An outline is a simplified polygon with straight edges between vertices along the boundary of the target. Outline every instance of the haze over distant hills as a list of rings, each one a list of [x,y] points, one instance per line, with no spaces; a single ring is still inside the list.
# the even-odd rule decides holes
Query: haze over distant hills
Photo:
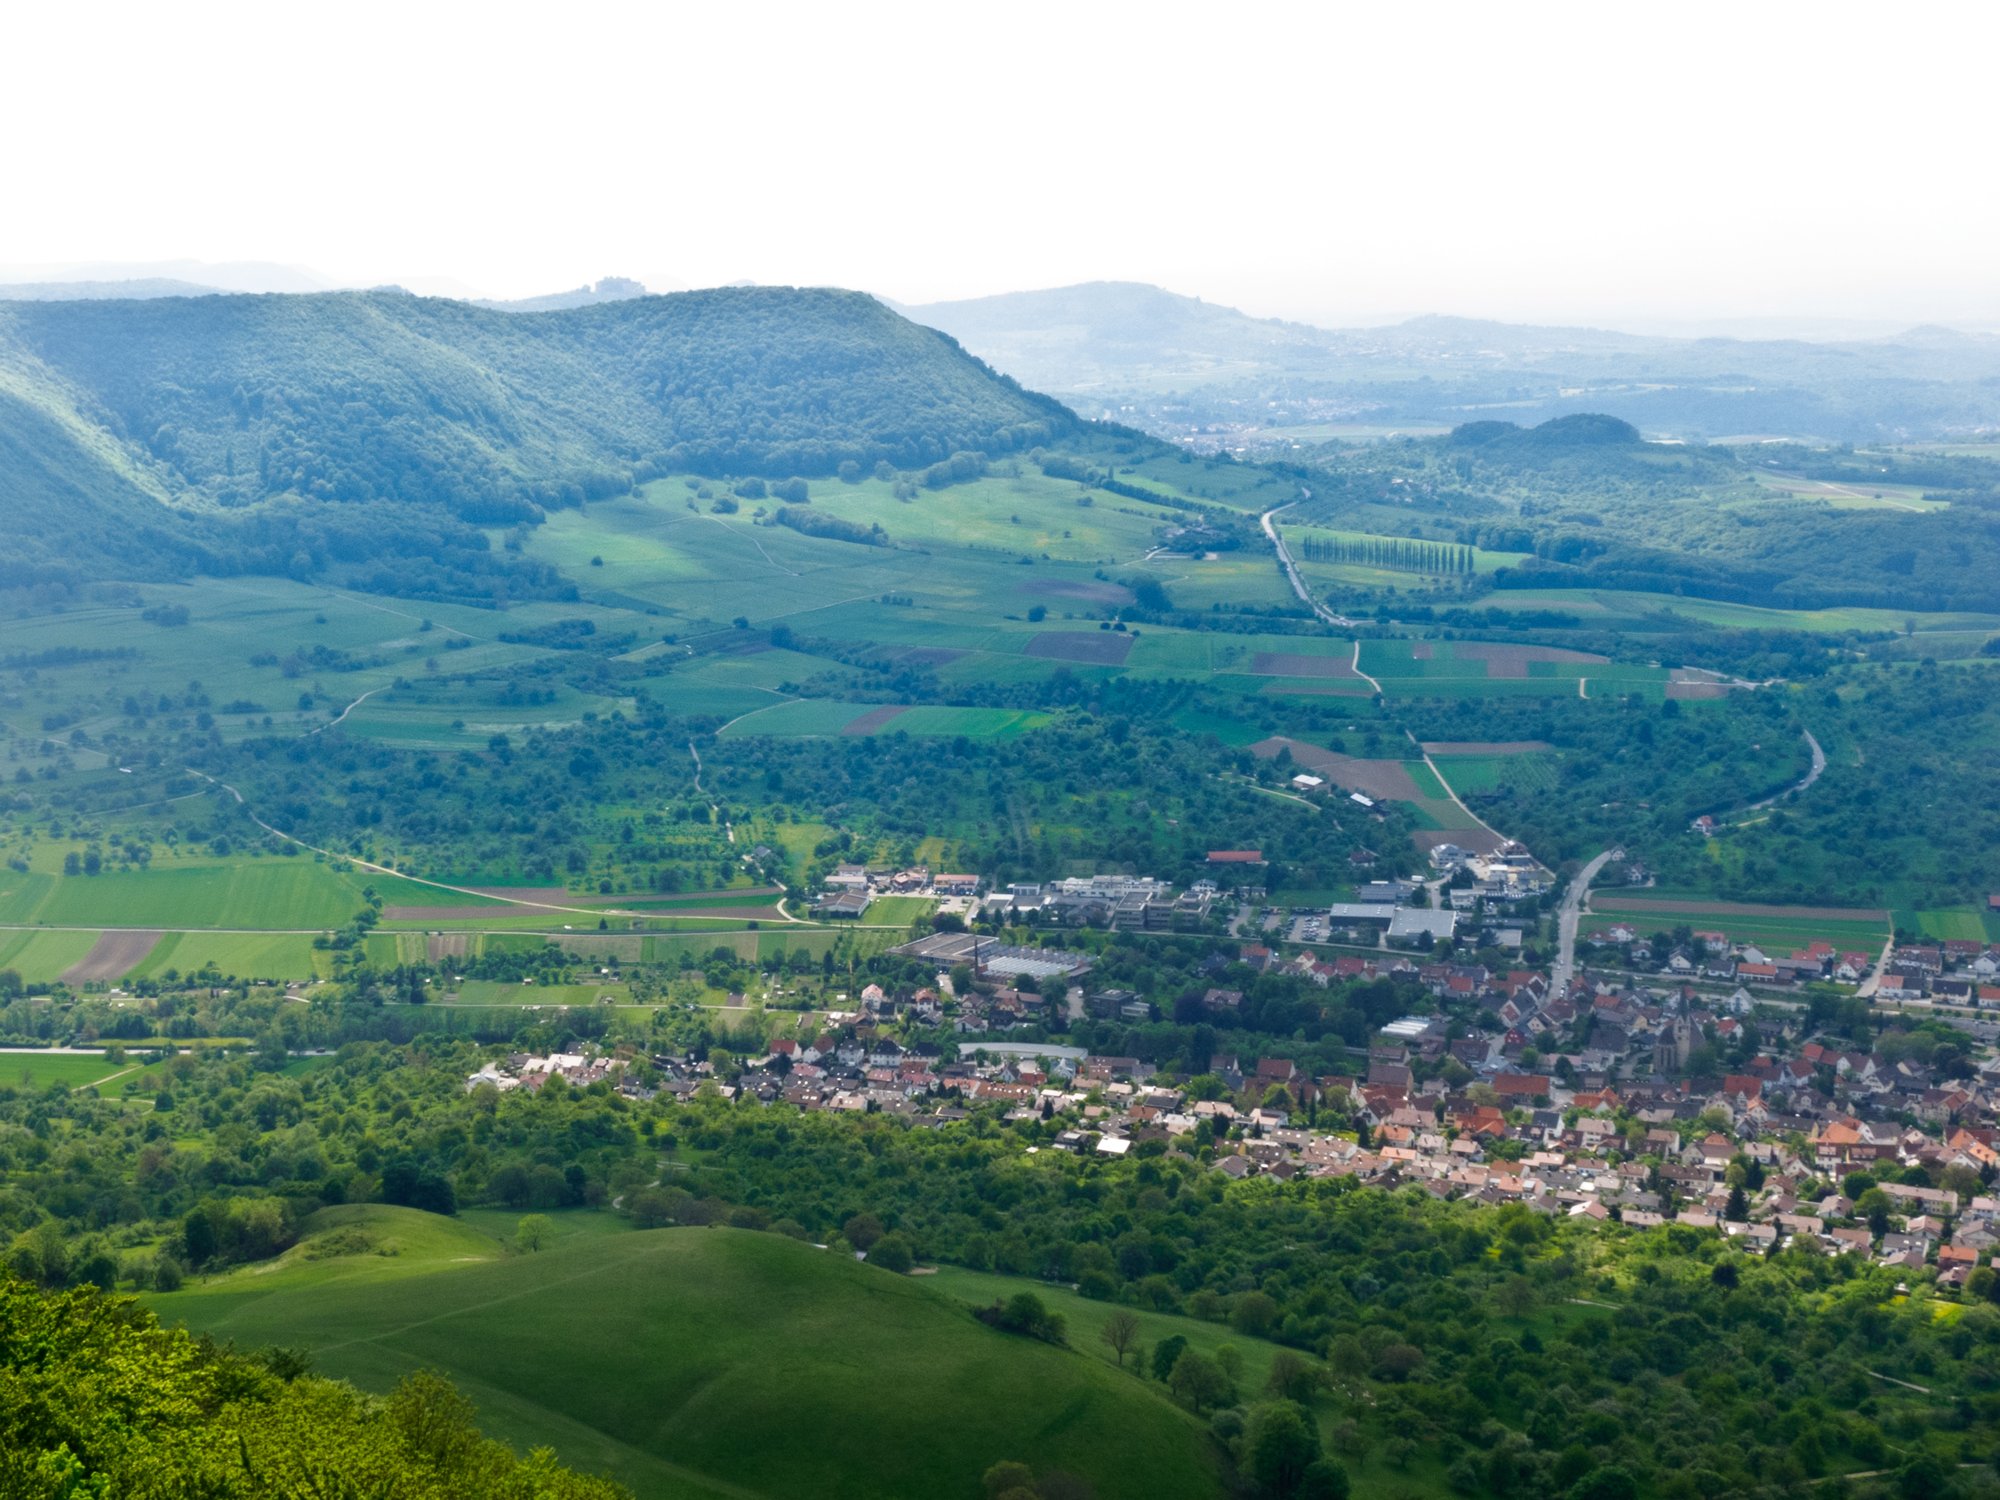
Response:
[[[1331,329],[1261,318],[1142,284],[1103,282],[901,309],[911,318],[950,333],[974,353],[1028,385],[1172,436],[1333,424],[1450,424],[1496,414],[1526,423],[1581,410],[1610,412],[1656,433],[1680,436],[1775,434],[1863,441],[1971,436],[2000,428],[2000,337],[1934,327],[1909,330],[1890,338],[1842,341],[1691,339],[1428,315],[1381,328]]]
[[[311,268],[266,261],[208,262],[190,258],[140,262],[116,261],[10,265],[0,270],[0,299],[19,300],[22,287],[39,287],[43,295],[33,300],[64,300],[68,296],[114,296],[149,297],[213,292],[304,293],[331,290],[340,282]],[[127,290],[86,292],[65,290],[87,286],[123,287]],[[177,286],[177,290],[157,290],[162,283]]]

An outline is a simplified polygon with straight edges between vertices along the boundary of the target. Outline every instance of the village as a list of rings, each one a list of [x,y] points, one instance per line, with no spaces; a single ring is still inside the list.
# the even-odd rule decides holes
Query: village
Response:
[[[1197,1073],[1052,1040],[1074,1018],[1143,1022],[1158,1012],[1144,996],[1091,983],[1088,966],[1056,950],[1009,947],[967,933],[939,933],[902,950],[939,966],[935,984],[862,989],[855,1009],[797,1017],[797,1035],[776,1035],[761,1056],[623,1052],[512,1056],[487,1065],[466,1086],[538,1090],[557,1078],[578,1089],[600,1084],[639,1099],[668,1097],[877,1114],[939,1129],[988,1113],[1021,1131],[1024,1150],[1112,1158],[1184,1152],[1230,1180],[1328,1177],[1640,1228],[1670,1223],[1764,1247],[1805,1243],[1913,1270],[1930,1266],[1948,1288],[1997,1259],[2000,1200],[1983,1185],[2000,1163],[2000,1061],[1987,1046],[2000,1027],[1962,1033],[1962,1045],[1907,1031],[1885,1037],[1878,1052],[1840,1050],[1817,1041],[1808,1011],[1751,992],[1587,970],[1556,993],[1546,972],[1419,960],[1418,955],[1317,957],[1244,942],[1212,958],[1217,979],[1285,972],[1319,985],[1389,980],[1428,994],[1433,1003],[1382,1025],[1339,1073],[1313,1072],[1229,1025],[1245,995],[1219,982],[1199,994],[1218,1046]],[[2000,948],[1944,945],[1898,957],[1889,972],[1947,998],[1987,999]]]

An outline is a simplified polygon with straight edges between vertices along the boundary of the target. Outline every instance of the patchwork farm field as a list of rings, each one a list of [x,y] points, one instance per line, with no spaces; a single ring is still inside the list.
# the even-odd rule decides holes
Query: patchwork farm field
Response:
[[[1389,638],[1362,641],[1358,671],[1380,681],[1384,695],[1403,698],[1507,696],[1564,697],[1586,695],[1629,694],[1664,699],[1671,673],[1666,668],[1611,661],[1603,656],[1559,647],[1487,642]]]
[[[0,931],[0,969],[12,969],[28,984],[49,984],[63,979],[68,972],[85,960],[102,935],[94,931],[16,931]]]

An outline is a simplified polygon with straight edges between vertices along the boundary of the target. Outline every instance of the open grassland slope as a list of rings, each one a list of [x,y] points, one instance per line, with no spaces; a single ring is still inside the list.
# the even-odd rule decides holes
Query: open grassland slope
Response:
[[[319,1370],[384,1389],[415,1367],[436,1366],[460,1382],[490,1423],[525,1441],[551,1441],[571,1463],[604,1468],[643,1496],[933,1497],[974,1493],[980,1474],[996,1460],[1024,1455],[1083,1476],[1105,1500],[1215,1496],[1221,1487],[1201,1427],[1151,1389],[1096,1357],[992,1331],[930,1287],[776,1235],[691,1229],[569,1239],[540,1254],[503,1255],[474,1229],[423,1215],[366,1210],[320,1232],[317,1244],[354,1253],[313,1261],[313,1241],[271,1274],[244,1273],[154,1302],[163,1317],[244,1345],[291,1344],[311,1350]]]

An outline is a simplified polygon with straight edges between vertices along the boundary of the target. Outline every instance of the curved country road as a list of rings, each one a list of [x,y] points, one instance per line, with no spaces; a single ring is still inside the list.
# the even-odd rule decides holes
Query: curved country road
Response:
[[[1559,947],[1557,957],[1551,971],[1550,995],[1559,995],[1565,992],[1573,975],[1575,950],[1582,906],[1592,882],[1612,856],[1613,850],[1602,851],[1580,870],[1565,893],[1558,914]]]
[[[1783,798],[1792,794],[1805,792],[1820,778],[1827,765],[1827,758],[1820,744],[1810,731],[1802,730],[1802,734],[1808,744],[1811,755],[1811,766],[1806,776],[1799,782],[1740,810],[1741,814],[1754,812],[1770,807]]]
[[[1311,492],[1302,487],[1301,500],[1296,500],[1263,512],[1260,516],[1261,527],[1272,544],[1282,568],[1296,596],[1322,621],[1344,629],[1354,629],[1354,622],[1322,605],[1306,586],[1286,545],[1276,528],[1273,517],[1311,497]]]

